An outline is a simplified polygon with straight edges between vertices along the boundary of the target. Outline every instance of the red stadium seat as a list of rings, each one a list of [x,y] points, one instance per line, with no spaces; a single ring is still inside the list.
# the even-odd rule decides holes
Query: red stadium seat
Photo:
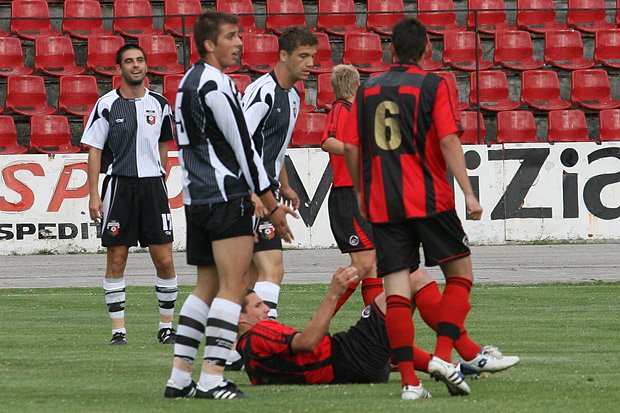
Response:
[[[11,3],[11,15],[10,31],[22,38],[32,40],[39,36],[53,36],[61,34],[56,30],[52,29],[49,9],[47,1],[41,0],[13,0]]]
[[[373,31],[382,35],[392,35],[392,30],[393,26],[405,17],[404,10],[404,4],[403,0],[367,0],[367,15],[366,26],[369,31]]]
[[[318,75],[317,80],[317,107],[320,109],[329,109],[335,100],[335,93],[334,93],[331,81],[331,73],[323,73]]]
[[[29,116],[43,114],[51,114],[55,112],[55,108],[47,104],[47,96],[43,77],[31,75],[20,75],[16,76],[7,77],[6,108],[11,110],[15,113]]]
[[[316,106],[307,104],[306,100],[305,85],[303,81],[299,79],[294,85],[298,92],[300,96],[301,108],[301,112],[311,112],[315,110],[316,110]]]
[[[62,76],[73,75],[83,73],[85,69],[76,65],[75,59],[75,55],[72,42],[70,38],[66,36],[42,36],[35,39],[35,70],[53,76]]]
[[[479,104],[480,108],[496,112],[508,110],[514,110],[520,106],[520,102],[516,101],[510,100],[506,71],[496,70],[494,71],[479,71],[480,89],[479,87],[480,100]],[[470,88],[469,103],[473,108],[478,104],[477,100],[476,73],[472,72],[470,75]]]
[[[122,36],[92,36],[88,39],[87,48],[87,62],[86,62],[88,69],[100,74],[108,76],[114,76],[120,73],[115,60],[116,52],[126,43]]]
[[[476,13],[477,15],[477,26],[480,33],[493,35],[497,32],[508,30],[515,30],[516,27],[507,23],[507,15],[504,0],[468,0],[468,8],[467,25],[469,30],[474,30],[476,23]]]
[[[475,111],[460,111],[461,124],[463,131],[459,138],[462,144],[481,144],[485,143],[486,137],[486,129],[482,113],[479,113]],[[478,138],[478,128],[480,128],[480,141]]]
[[[279,59],[278,48],[279,50],[278,40],[277,36],[273,34],[250,34],[243,35],[243,51],[241,59],[242,66],[249,70],[260,73],[267,73],[272,70]]]
[[[542,34],[551,30],[566,29],[567,25],[559,23],[556,19],[554,1],[552,0],[517,0],[517,26],[521,29],[534,33]]]
[[[589,142],[588,131],[585,115],[581,110],[558,110],[548,112],[548,142]]]
[[[304,112],[299,115],[296,123],[291,140],[291,147],[319,147],[321,143],[324,128],[325,128],[327,117],[326,113],[310,112]]]
[[[147,62],[148,72],[153,74],[162,76],[172,74],[183,73],[184,67],[178,63],[178,58],[176,44],[174,38],[169,35],[145,35],[139,37],[138,43],[145,51],[147,58]]]
[[[620,100],[615,100],[611,98],[611,89],[608,74],[605,69],[585,69],[583,70],[576,70],[571,73],[572,86],[571,91],[571,102],[579,105],[585,108],[595,110],[610,109],[620,107]]]
[[[178,151],[179,149],[178,145],[175,139],[173,139],[168,141],[167,147],[168,151]]]
[[[600,141],[620,141],[620,109],[606,109],[599,112],[599,137]]]
[[[129,38],[137,38],[143,35],[150,34],[162,34],[161,30],[155,29],[150,2],[147,0],[114,0],[114,15],[113,28],[115,32]]]
[[[531,111],[504,111],[497,114],[497,133],[496,137],[497,143],[530,143],[537,142],[537,129],[533,114]]]
[[[64,5],[64,18],[62,24],[62,29],[63,33],[68,34],[76,38],[83,39],[88,39],[88,37],[95,35],[110,35],[111,31],[104,30],[102,18],[102,13],[100,3],[95,0],[65,0]]]
[[[36,152],[49,154],[66,153],[77,153],[81,151],[80,147],[72,145],[70,139],[70,131],[67,117],[60,115],[36,115],[31,118],[31,123],[30,146],[32,150]]]
[[[596,63],[616,69],[620,69],[620,29],[598,29],[595,34],[595,42],[594,59]]]
[[[96,77],[89,75],[76,75],[72,76],[64,76],[60,78],[58,105],[59,111],[64,111],[68,113],[80,116],[89,115],[96,103],[99,97],[97,82]]]
[[[170,74],[163,77],[163,94],[167,99],[170,105],[173,110],[175,109],[176,96],[178,89],[179,84],[183,77],[183,74]]]
[[[442,35],[446,32],[453,31],[462,31],[467,29],[463,26],[458,25],[455,12],[453,0],[418,0],[418,18],[422,23],[426,25],[428,32],[435,35]]]
[[[542,68],[545,64],[541,61],[535,60],[533,54],[533,47],[530,35],[527,31],[504,31],[496,33],[495,40],[495,46],[494,61],[496,65],[500,65],[506,68],[516,70],[530,70]]]
[[[27,148],[18,144],[16,127],[12,116],[2,115],[0,118],[0,155],[21,154],[25,153],[29,150]]]
[[[238,25],[241,36],[250,33],[259,34],[264,33],[264,30],[256,26],[254,15],[254,10],[252,0],[216,0],[216,10],[236,15],[241,19]]]
[[[586,33],[593,33],[600,29],[614,28],[616,26],[606,20],[605,0],[568,0],[568,10],[566,16],[566,21],[569,26]]]
[[[616,15],[615,20],[616,24],[620,25],[620,0],[616,0]]]
[[[443,61],[445,65],[461,70],[470,71],[476,70],[476,56],[478,56],[478,69],[483,70],[491,68],[493,64],[492,62],[483,60],[481,43],[478,37],[478,51],[476,55],[476,33],[464,31],[452,31],[444,33],[444,42]]]
[[[251,77],[249,75],[245,74],[230,74],[229,76],[231,77],[235,84],[238,91],[243,95],[247,87],[252,81]]]
[[[441,69],[443,66],[443,61],[437,61],[433,60],[432,50],[431,53],[425,54],[421,63],[421,68],[427,71],[435,71]]]
[[[368,73],[386,71],[390,65],[383,61],[383,53],[381,43],[381,39],[379,35],[374,33],[351,33],[344,36],[344,48],[342,60],[344,64],[350,64],[356,67],[358,71]]]
[[[325,33],[318,32],[314,33],[318,41],[317,48],[317,53],[314,60],[314,66],[311,72],[315,74],[331,72],[335,65],[332,57],[331,50],[331,45],[329,40],[329,36]]]
[[[568,109],[571,105],[571,103],[562,99],[560,93],[560,86],[557,72],[550,70],[534,70],[530,71],[526,71],[522,73],[521,91],[521,102],[533,108],[541,110],[557,110]]]
[[[193,32],[194,25],[198,17],[202,12],[202,6],[200,0],[165,0],[164,5],[164,32],[181,37],[191,37]]]
[[[553,30],[545,33],[545,42],[544,59],[546,63],[565,70],[585,69],[594,66],[594,61],[584,59],[584,49],[581,36],[578,31],[570,30]]]
[[[347,34],[363,32],[366,29],[357,25],[355,5],[353,0],[318,0],[318,7],[317,28],[330,34],[338,36],[343,36]]]
[[[460,112],[466,110],[469,106],[468,102],[464,102],[459,99],[458,86],[456,76],[454,72],[450,71],[439,71],[434,73],[445,78],[449,83],[452,90],[455,94],[457,98],[457,108]]]
[[[19,38],[11,37],[0,37],[0,76],[4,76],[23,75],[32,73],[32,69],[24,66],[24,57],[21,42]]]
[[[267,0],[266,5],[266,9],[267,15],[265,19],[265,26],[267,31],[277,34],[281,34],[285,28],[290,26],[301,25],[305,26],[306,22],[304,8],[302,0]]]
[[[122,75],[119,74],[112,77],[111,86],[112,89],[116,89],[120,87],[121,85],[122,79]],[[150,81],[148,77],[145,77],[144,81],[145,81],[144,85],[146,88],[150,88]]]

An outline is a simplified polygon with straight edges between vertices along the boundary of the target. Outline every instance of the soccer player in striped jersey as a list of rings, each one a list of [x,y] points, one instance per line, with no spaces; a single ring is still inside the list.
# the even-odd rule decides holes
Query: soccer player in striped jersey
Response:
[[[345,156],[361,209],[372,225],[377,257],[377,272],[383,279],[387,297],[386,328],[395,361],[401,374],[402,398],[414,400],[423,397],[424,390],[414,370],[412,306],[409,275],[420,266],[419,245],[423,245],[426,266],[439,265],[447,280],[437,313],[437,343],[428,371],[449,381],[463,394],[469,394],[469,388],[450,362],[455,341],[459,339],[470,306],[469,295],[473,280],[469,245],[454,207],[454,192],[446,177],[449,169],[463,191],[469,217],[478,221],[482,214],[482,208],[474,194],[466,172],[463,153],[458,136],[461,130],[455,97],[444,78],[421,70],[419,63],[431,50],[425,26],[414,18],[408,17],[396,24],[393,31],[392,50],[397,62],[388,72],[367,80],[358,90],[350,112],[354,121],[345,137]]]
[[[117,50],[116,59],[122,78],[120,87],[107,93],[98,100],[88,120],[81,142],[89,146],[88,171],[90,197],[89,204],[90,218],[100,223],[102,244],[107,250],[107,263],[104,283],[105,298],[112,324],[112,345],[127,344],[124,312],[125,304],[125,285],[124,272],[130,246],[148,247],[156,272],[155,284],[160,316],[157,337],[161,343],[174,344],[176,334],[172,326],[173,313],[178,290],[172,254],[173,235],[170,210],[165,182],[165,170],[167,162],[167,143],[173,138],[171,109],[166,98],[160,94],[145,88],[144,81],[147,69],[145,52],[138,45],[126,45]],[[101,195],[99,191],[99,173],[106,174]]]
[[[240,56],[242,43],[238,34],[239,17],[219,12],[205,12],[197,20],[192,34],[201,59],[188,70],[180,83],[176,101],[176,114],[179,157],[183,172],[183,192],[187,224],[187,264],[198,266],[196,286],[181,308],[172,371],[164,392],[165,398],[194,397],[209,399],[230,399],[243,397],[244,393],[232,382],[223,378],[226,359],[237,336],[237,325],[242,302],[249,283],[248,275],[253,249],[253,216],[254,206],[250,198],[252,193],[258,194],[277,232],[285,241],[290,242],[293,237],[286,220],[286,213],[297,215],[287,206],[278,204],[272,192],[271,183],[247,129],[241,106],[240,96],[232,79],[222,72],[226,67],[236,64]],[[207,337],[199,383],[192,381],[193,364],[203,337]]]
[[[307,79],[313,66],[318,40],[306,26],[293,26],[286,29],[279,37],[279,59],[273,71],[262,76],[248,86],[243,96],[243,107],[249,130],[256,148],[262,159],[273,189],[285,203],[297,209],[299,205],[299,198],[293,189],[289,186],[286,168],[284,167],[285,153],[291,138],[301,106],[300,96],[294,85],[298,81]],[[257,218],[256,229],[258,240],[254,247],[253,264],[257,274],[257,279],[254,288],[271,308],[270,316],[276,317],[280,287],[284,274],[282,246],[281,239],[275,232],[266,208],[258,197],[254,197]]]

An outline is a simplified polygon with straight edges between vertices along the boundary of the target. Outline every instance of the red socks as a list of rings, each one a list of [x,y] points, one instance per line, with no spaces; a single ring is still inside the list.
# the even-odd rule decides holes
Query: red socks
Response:
[[[396,295],[387,296],[387,307],[385,319],[386,328],[392,352],[392,360],[398,366],[401,377],[401,383],[403,387],[407,385],[417,386],[420,382],[414,371],[413,352],[414,328],[411,313],[411,302],[409,299]]]
[[[383,286],[383,282],[382,278],[366,278],[362,280],[362,295],[365,306],[371,304],[377,296],[378,296],[384,291]]]
[[[438,309],[437,338],[437,342],[434,355],[446,361],[451,361],[451,352],[454,346],[454,342],[459,339],[461,330],[464,330],[464,322],[471,307],[469,300],[469,295],[472,284],[470,280],[459,277],[451,277],[446,280],[446,285]]]

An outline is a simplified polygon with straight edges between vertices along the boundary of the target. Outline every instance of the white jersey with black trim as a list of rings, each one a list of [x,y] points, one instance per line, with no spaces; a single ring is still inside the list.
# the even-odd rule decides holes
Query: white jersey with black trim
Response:
[[[165,174],[165,165],[161,165],[161,160],[159,150],[159,143],[173,139],[171,108],[166,98],[162,95],[146,88],[144,97],[127,99],[121,96],[120,89],[115,89],[100,97],[90,115],[81,139],[82,143],[102,150],[101,172],[110,175],[132,177],[157,177]]]
[[[271,72],[260,77],[248,86],[243,97],[243,106],[248,128],[258,152],[261,156],[274,190],[279,188],[279,176],[284,163],[286,150],[290,142],[300,108],[300,96],[295,87],[288,89],[283,88],[278,84],[275,74]]]
[[[179,158],[183,171],[183,184],[184,204],[189,205],[219,203],[246,196],[254,192],[260,195],[270,189],[270,182],[260,157],[256,151],[247,129],[241,106],[241,98],[231,78],[218,69],[202,61],[198,61],[185,75],[180,83],[176,98],[176,123],[179,148]]]

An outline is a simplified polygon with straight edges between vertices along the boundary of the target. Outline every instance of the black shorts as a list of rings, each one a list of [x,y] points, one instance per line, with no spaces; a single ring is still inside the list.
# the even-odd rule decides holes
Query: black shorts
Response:
[[[377,256],[377,273],[381,276],[405,269],[415,271],[420,265],[420,244],[422,244],[426,266],[432,266],[470,255],[469,243],[459,218],[454,209],[427,218],[411,219],[401,223],[381,224],[373,224],[373,231],[375,239]]]
[[[363,310],[361,317],[357,323],[346,332],[337,333],[332,336],[332,363],[335,377],[333,383],[384,383],[388,381],[390,372],[390,358],[391,350],[385,326],[384,316],[373,303]]]
[[[275,228],[268,218],[258,218],[254,217],[254,230],[257,235],[258,241],[254,243],[254,253],[263,251],[278,250],[282,250],[282,241],[280,236],[276,233]]]
[[[201,205],[186,205],[185,209],[187,233],[186,249],[187,253],[187,264],[201,266],[210,266],[215,264],[212,247],[213,241],[241,236],[253,236],[252,220],[254,209],[254,204],[248,197],[220,203]]]
[[[103,183],[102,193],[103,209],[103,218],[101,226],[101,238],[103,247],[118,246],[137,246],[139,241],[140,246],[146,247],[152,244],[156,245],[171,243],[173,239],[172,223],[167,191],[163,177],[154,177],[140,178],[117,176],[106,176]]]
[[[352,187],[338,187],[332,188],[328,199],[329,217],[331,230],[338,246],[342,253],[349,253],[366,250],[374,249],[372,230],[372,226],[360,213],[355,193]]]

